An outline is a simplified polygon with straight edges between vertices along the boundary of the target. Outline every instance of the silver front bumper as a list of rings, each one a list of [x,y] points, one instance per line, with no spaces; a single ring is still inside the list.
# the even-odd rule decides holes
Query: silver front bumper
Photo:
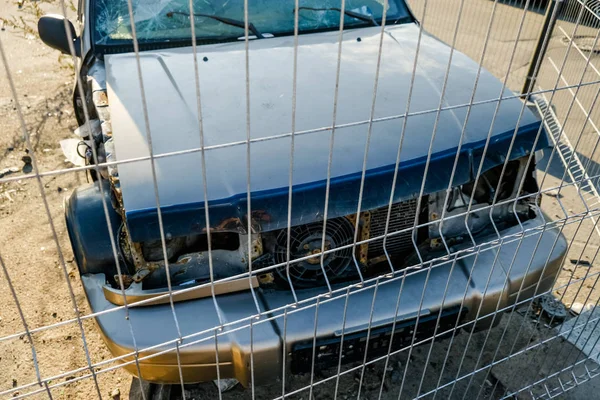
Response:
[[[181,381],[175,342],[178,338],[175,317],[184,340],[179,345],[179,360],[184,381],[188,383],[217,379],[217,351],[220,378],[237,378],[245,386],[250,385],[252,372],[255,384],[271,381],[283,371],[283,342],[289,354],[299,344],[312,342],[315,330],[315,318],[317,314],[316,339],[335,339],[342,332],[344,312],[346,308],[345,334],[366,332],[373,308],[371,327],[389,326],[395,317],[394,313],[402,280],[402,273],[352,290],[346,305],[345,289],[329,299],[321,296],[316,314],[314,302],[300,303],[297,308],[287,308],[286,319],[281,309],[252,321],[248,318],[258,312],[251,291],[216,296],[220,322],[212,297],[175,303],[175,314],[169,304],[144,307],[129,307],[129,323],[124,308],[97,316],[96,320],[111,352],[116,356],[123,356],[139,349],[153,348],[139,353],[140,358],[156,355],[139,361],[139,370],[143,379],[154,382],[175,383]],[[549,290],[560,267],[567,245],[563,236],[555,229],[544,231],[531,229],[544,226],[540,217],[522,224],[527,233],[523,239],[512,237],[500,246],[486,248],[479,252],[463,253],[454,266],[452,261],[408,274],[401,295],[397,321],[413,320],[419,311],[422,318],[447,309],[456,308],[463,303],[464,321],[480,319],[514,303],[532,297],[539,282],[537,294]],[[117,308],[106,300],[102,288],[105,279],[100,275],[86,275],[81,277],[93,313]],[[256,289],[258,307],[265,313],[295,302],[290,291]],[[299,301],[323,294],[323,288],[297,291]],[[128,363],[124,368],[136,375],[140,375],[133,356],[128,356],[120,360]],[[502,237],[509,237],[522,230],[517,226],[502,231]],[[490,242],[495,237],[478,237],[478,243]],[[221,323],[228,324],[223,331],[214,330]],[[286,358],[286,371],[293,356]],[[129,326],[130,322],[135,338],[135,346]],[[169,349],[173,351],[155,355]]]

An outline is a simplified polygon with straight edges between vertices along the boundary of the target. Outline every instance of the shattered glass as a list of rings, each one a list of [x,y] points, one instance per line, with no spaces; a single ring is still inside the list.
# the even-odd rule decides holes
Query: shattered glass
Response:
[[[137,37],[139,41],[164,41],[189,39],[191,34],[189,0],[131,0]],[[128,0],[94,0],[94,40],[98,45],[117,44],[132,40],[131,23],[129,15]],[[255,25],[259,32],[275,35],[292,33],[294,29],[294,14],[295,0],[248,0],[248,20]],[[328,8],[340,8],[342,0],[301,0],[299,7],[315,8],[320,10],[300,10],[299,19],[299,32],[324,29],[335,29],[339,27],[339,11],[323,9]],[[245,36],[243,28],[223,23],[213,19],[197,15],[193,17],[197,37],[201,39],[220,40],[230,40]],[[244,0],[194,0],[194,14],[206,14],[244,21]],[[386,0],[346,0],[346,10],[371,16],[376,20],[381,20]],[[395,20],[409,16],[404,0],[388,0],[387,20]],[[364,25],[366,22],[346,15],[344,22],[345,26]]]

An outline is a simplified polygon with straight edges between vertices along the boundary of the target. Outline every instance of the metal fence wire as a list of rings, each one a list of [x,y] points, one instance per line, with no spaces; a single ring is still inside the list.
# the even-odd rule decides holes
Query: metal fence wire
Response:
[[[600,367],[600,266],[599,186],[600,4],[597,0],[258,0],[198,1],[81,0],[73,30],[67,5],[60,0],[59,14],[39,20],[40,39],[72,57],[75,73],[73,111],[79,125],[71,148],[63,146],[73,163],[57,166],[39,162],[44,155],[18,89],[23,76],[12,67],[8,31],[0,35],[2,69],[12,102],[1,117],[19,123],[19,140],[27,151],[24,172],[3,170],[0,182],[6,201],[24,184],[36,188],[21,205],[37,215],[36,224],[19,230],[22,237],[0,245],[3,290],[7,295],[0,327],[1,396],[17,398],[233,398],[356,399],[593,398]],[[44,248],[34,277],[21,272],[39,246],[27,239],[27,230],[43,230],[55,248]],[[45,304],[64,304],[70,315],[41,315]],[[73,190],[58,192],[48,184],[57,179]],[[0,221],[3,227],[20,223],[5,216]],[[31,285],[46,289],[31,297]]]

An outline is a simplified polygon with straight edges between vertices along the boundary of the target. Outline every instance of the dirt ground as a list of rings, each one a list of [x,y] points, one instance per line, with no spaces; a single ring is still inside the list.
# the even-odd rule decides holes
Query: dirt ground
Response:
[[[40,377],[50,377],[88,365],[83,338],[93,364],[110,357],[92,319],[82,321],[83,335],[77,322],[58,325],[76,317],[75,306],[83,316],[89,312],[70,248],[63,216],[63,200],[76,187],[86,182],[86,174],[73,172],[43,177],[41,184],[49,208],[52,224],[61,246],[57,248],[38,183],[36,179],[19,179],[0,185],[0,257],[16,292],[20,307],[29,329],[53,326],[32,335],[33,344],[24,335],[8,338],[25,330],[5,274],[0,274],[0,391],[7,391],[7,396],[22,394],[10,389],[37,381],[31,349],[34,344]],[[59,141],[71,137],[76,125],[71,104],[72,70],[59,63],[57,52],[46,47],[34,36],[14,31],[6,27],[0,32],[0,39],[5,52],[36,159],[41,173],[72,168],[61,152]],[[600,298],[600,284],[596,284],[597,258],[600,242],[592,220],[586,219],[580,224],[576,221],[563,229],[571,246],[554,294],[568,307],[577,302],[593,303]],[[473,337],[465,359],[464,371],[474,368],[481,350],[480,366],[490,362],[497,347],[501,354],[508,355],[514,342],[520,348],[547,335],[549,331],[532,325],[528,318],[514,312],[511,318],[504,317],[500,325],[492,330],[485,349],[481,347],[487,332],[480,332]],[[27,156],[15,100],[10,91],[3,64],[0,71],[0,169],[15,168],[7,177],[14,177],[31,172],[22,158]],[[392,358],[385,383],[381,383],[382,365],[367,368],[363,398],[376,398],[383,386],[383,399],[396,398],[404,366],[411,366],[404,390],[407,396],[416,393],[429,347],[415,348],[410,360],[403,354]],[[494,56],[483,63],[500,78],[505,74],[507,51],[513,45],[506,38],[518,29],[519,8],[499,3],[499,19],[505,22],[504,28],[492,39],[489,52]],[[435,343],[423,388],[433,387],[441,370],[446,352],[450,353],[450,362],[444,371],[444,379],[449,379],[457,370],[456,359],[462,355],[468,335],[463,333],[452,342],[441,340]],[[589,195],[568,187],[558,197],[544,196],[542,206],[551,219],[584,212]],[[509,81],[509,87],[518,91],[542,15],[533,13],[528,19]],[[493,2],[480,0],[464,16],[469,20],[459,38],[463,50],[477,61],[479,48],[468,43],[480,43],[487,26],[473,22],[480,19],[477,13],[487,11]],[[60,379],[71,382],[51,392],[54,398],[95,398],[97,389],[92,379],[77,381],[77,377],[88,374],[88,369]],[[98,374],[97,382],[102,398],[110,398],[119,393],[120,398],[127,398],[131,379],[123,370]],[[481,388],[483,393],[494,399],[503,393],[505,386],[486,371],[476,376],[466,398],[475,397]],[[453,30],[451,22],[444,22],[444,2],[434,1],[431,31],[447,42]],[[542,169],[537,173],[544,178],[544,188],[559,184],[565,167],[555,160],[546,175]],[[356,397],[358,384],[356,372],[341,378],[341,398]],[[186,387],[188,398],[212,398],[218,395],[213,385]],[[271,387],[257,389],[256,398],[269,398],[281,394],[281,381],[276,380]],[[19,15],[16,4],[8,0],[0,0],[0,16]],[[310,377],[305,375],[288,379],[287,391],[310,384]],[[333,398],[331,384],[316,388],[316,398]],[[224,398],[251,397],[252,392],[237,387]],[[557,54],[565,49],[557,34],[550,49]],[[568,108],[569,97],[556,98],[559,111]],[[552,85],[552,70],[544,70],[542,84]],[[462,396],[467,384],[462,380],[454,390]],[[518,368],[537,368],[530,359]],[[320,378],[330,376],[335,371],[321,371]],[[584,260],[589,264],[577,265],[570,260]],[[455,15],[456,8],[448,6],[448,15]],[[73,288],[75,305],[71,298],[68,284]],[[440,393],[442,399],[449,395],[448,388]],[[514,336],[520,326],[524,327],[520,337]],[[303,392],[295,398],[307,398],[309,393]],[[36,384],[24,391],[40,390]],[[567,285],[571,279],[579,279],[579,283]],[[592,151],[588,159],[599,159]],[[37,397],[47,398],[43,392]]]
[[[43,178],[42,184],[65,263],[66,275],[54,240],[37,181],[33,179],[26,179],[0,185],[0,254],[15,289],[29,329],[47,326],[75,318],[74,305],[70,298],[67,281],[72,285],[76,304],[82,315],[89,313],[71,250],[64,222],[63,199],[76,187],[86,182],[84,173],[69,173]],[[46,46],[33,36],[13,31],[7,27],[0,32],[0,36],[24,116],[40,171],[53,171],[72,167],[71,163],[66,163],[59,144],[60,140],[73,137],[72,132],[76,127],[71,100],[73,80],[72,69],[62,67],[58,60],[58,53]],[[63,326],[46,330],[33,335],[40,375],[50,377],[87,365],[82,337],[78,324],[70,323]],[[14,167],[20,171],[6,177],[30,172],[21,158],[27,155],[15,103],[10,91],[4,65],[0,67],[0,170]],[[30,344],[26,337],[0,341],[0,373],[1,391],[36,381]],[[3,274],[0,279],[0,338],[22,332],[24,328],[5,278]],[[110,357],[92,320],[87,318],[83,323],[87,347],[93,364]],[[109,393],[118,388],[126,399],[131,377],[120,370],[99,375],[98,382],[102,396],[109,399]],[[97,393],[91,379],[70,383],[52,392],[54,398],[95,398]],[[0,5],[0,16],[19,15],[15,1],[1,0]],[[61,379],[69,380],[81,373]]]

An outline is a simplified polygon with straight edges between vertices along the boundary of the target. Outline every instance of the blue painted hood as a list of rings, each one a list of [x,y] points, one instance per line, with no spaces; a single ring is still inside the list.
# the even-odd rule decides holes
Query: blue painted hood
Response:
[[[200,130],[192,49],[184,48],[140,53],[149,123],[146,127],[134,54],[106,55],[107,82],[116,152],[119,161],[148,157],[150,135],[155,156],[200,148]],[[248,179],[245,58],[244,43],[227,43],[198,47],[203,132],[206,146],[206,195],[209,200],[210,224],[214,229],[245,231]],[[293,37],[283,37],[250,42],[250,183],[252,214],[258,229],[269,230],[287,227],[289,167],[291,145],[293,82]],[[293,225],[322,220],[333,115],[339,32],[329,32],[299,36],[293,181],[292,218]],[[375,78],[381,28],[374,27],[344,31],[330,191],[329,218],[356,212]],[[395,164],[409,92],[419,28],[413,24],[386,27],[367,166],[362,211],[388,204]],[[549,145],[545,132],[538,136],[540,121],[515,98],[502,100],[493,125],[492,121],[500,96],[513,97],[491,73],[482,70],[464,135],[453,185],[473,180],[489,135],[490,139],[483,170]],[[415,78],[394,199],[398,201],[418,196],[451,48],[426,34],[422,39]],[[200,152],[156,157],[157,189],[166,233],[175,236],[204,232],[206,228],[201,156]],[[432,151],[431,163],[425,182],[425,194],[447,188],[479,66],[461,53],[455,51]],[[134,242],[158,238],[157,204],[149,159],[123,163],[118,168],[128,228]],[[514,136],[512,153],[507,152]]]

